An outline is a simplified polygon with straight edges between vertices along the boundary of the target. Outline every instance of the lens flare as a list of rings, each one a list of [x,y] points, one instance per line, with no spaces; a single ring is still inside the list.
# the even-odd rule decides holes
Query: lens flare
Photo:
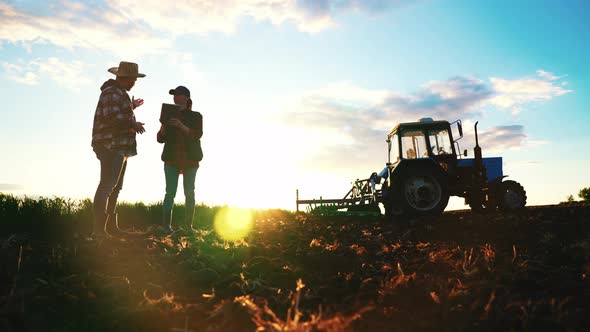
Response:
[[[244,238],[248,234],[252,227],[252,214],[249,209],[233,208],[224,207],[219,210],[214,219],[214,229],[219,236],[225,240],[230,241],[236,241]]]

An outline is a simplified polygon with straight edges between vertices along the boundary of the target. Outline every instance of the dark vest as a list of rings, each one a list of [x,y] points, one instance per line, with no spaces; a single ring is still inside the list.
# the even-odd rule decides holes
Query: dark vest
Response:
[[[174,153],[174,148],[178,135],[183,135],[177,132],[176,128],[167,127],[166,142],[161,156],[162,162],[171,161],[175,158]],[[188,149],[187,154],[187,159],[191,160],[200,161],[202,160],[203,156],[200,139],[196,140],[190,140],[186,139],[186,145]],[[188,112],[184,111],[184,119],[181,121],[184,125],[192,129],[196,129],[198,123],[202,123],[202,116],[199,112],[191,111]]]

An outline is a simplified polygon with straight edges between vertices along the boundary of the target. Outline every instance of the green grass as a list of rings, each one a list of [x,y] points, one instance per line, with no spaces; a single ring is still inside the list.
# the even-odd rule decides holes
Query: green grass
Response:
[[[93,202],[88,198],[79,200],[56,197],[42,197],[35,199],[28,197],[19,197],[9,194],[0,193],[0,234],[9,234],[19,232],[31,233],[44,237],[55,237],[62,238],[70,235],[83,233],[89,230],[93,221]],[[153,225],[162,223],[162,202],[147,204],[140,202],[120,202],[117,207],[119,225],[123,228],[146,228]],[[215,215],[225,206],[210,206],[199,204],[195,207],[193,225],[200,228],[212,229]],[[184,204],[175,204],[173,212],[173,225],[179,225],[184,219]],[[291,214],[291,212],[280,210],[252,210],[254,217]]]

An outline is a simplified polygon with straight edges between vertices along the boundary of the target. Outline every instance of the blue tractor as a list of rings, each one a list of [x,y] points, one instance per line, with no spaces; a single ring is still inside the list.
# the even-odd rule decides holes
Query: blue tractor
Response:
[[[372,183],[384,181],[375,200],[383,204],[386,216],[393,218],[404,215],[438,215],[446,208],[450,196],[464,197],[466,203],[475,211],[497,210],[513,211],[525,208],[527,196],[524,188],[517,181],[505,180],[506,176],[502,173],[502,157],[483,158],[477,135],[477,121],[475,125],[475,139],[474,158],[466,158],[467,150],[460,154],[458,140],[464,136],[460,119],[452,123],[446,121],[435,121],[429,117],[415,122],[398,124],[388,135],[388,161],[384,170],[378,174],[373,174],[370,181]],[[458,133],[458,137],[453,137],[453,129]]]

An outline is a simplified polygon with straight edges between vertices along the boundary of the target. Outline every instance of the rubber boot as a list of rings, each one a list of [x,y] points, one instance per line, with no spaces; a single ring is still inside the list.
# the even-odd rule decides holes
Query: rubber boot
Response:
[[[189,231],[194,230],[192,226],[193,219],[194,213],[189,213],[187,210],[185,217],[184,227],[183,228],[187,231]]]
[[[115,235],[122,235],[123,232],[120,229],[118,223],[118,214],[114,213],[116,214],[108,214],[104,225],[104,232],[112,236]]]
[[[106,222],[108,218],[107,214],[99,217],[95,217],[92,232],[88,238],[90,240],[111,237],[111,236],[106,230]]]
[[[172,234],[174,231],[172,227],[172,223],[173,217],[172,219],[173,212],[173,208],[171,211],[170,209],[169,215],[166,215],[166,212],[164,212],[163,221],[162,225],[163,231],[166,235]]]

